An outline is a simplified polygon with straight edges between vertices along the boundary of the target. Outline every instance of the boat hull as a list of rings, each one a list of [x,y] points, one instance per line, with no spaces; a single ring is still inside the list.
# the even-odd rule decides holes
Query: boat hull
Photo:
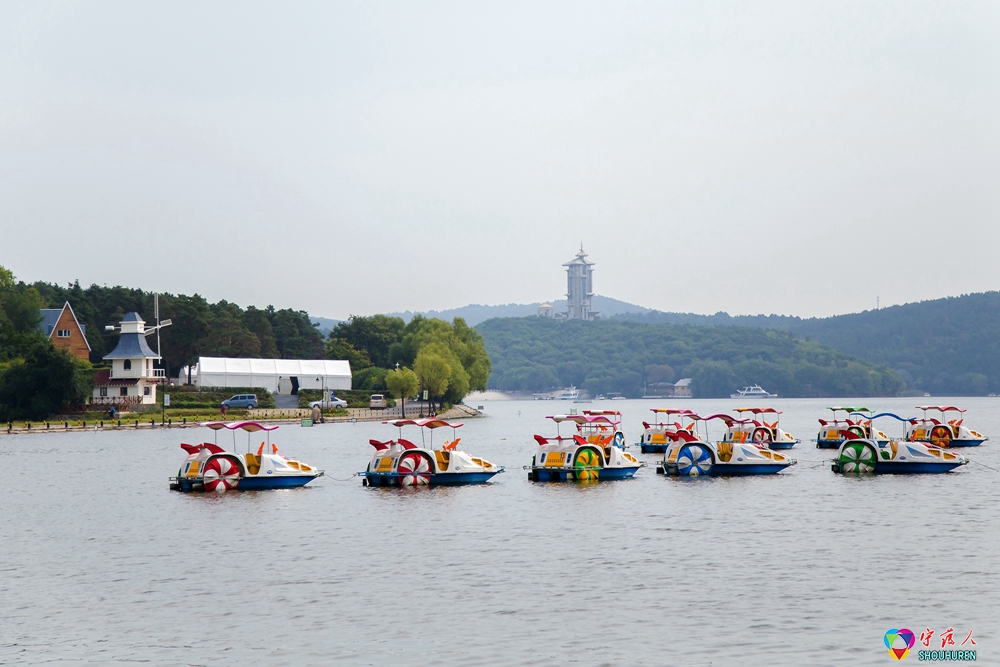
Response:
[[[793,464],[787,463],[772,463],[734,464],[716,463],[712,467],[709,475],[714,476],[766,475],[779,473]]]
[[[575,470],[568,468],[533,467],[531,471],[531,480],[541,482],[557,482],[576,481]],[[597,481],[605,481],[627,479],[633,477],[641,466],[631,466],[618,468],[600,468]]]
[[[769,449],[774,450],[785,450],[793,448],[800,441],[796,441],[792,442],[771,442],[767,445]]]
[[[912,462],[890,461],[878,461],[875,466],[874,474],[935,474],[946,473],[967,463],[968,462]],[[834,472],[841,472],[839,464],[835,462],[832,466]]]
[[[986,439],[965,439],[967,440],[952,439],[948,444],[946,448],[974,447],[982,444]]]
[[[250,491],[283,489],[303,487],[318,477],[311,475],[296,475],[294,476],[271,476],[265,477],[249,476],[241,478],[234,491]],[[177,489],[184,492],[204,492],[204,484],[201,478],[188,479],[182,478],[176,481]]]
[[[640,444],[640,451],[643,453],[663,453],[666,451],[667,445],[665,444]]]
[[[500,471],[490,472],[446,473],[436,473],[429,476],[428,484],[420,486],[453,486],[483,484],[488,482]],[[399,475],[395,473],[373,473],[367,472],[362,474],[369,486],[380,487],[400,487]]]

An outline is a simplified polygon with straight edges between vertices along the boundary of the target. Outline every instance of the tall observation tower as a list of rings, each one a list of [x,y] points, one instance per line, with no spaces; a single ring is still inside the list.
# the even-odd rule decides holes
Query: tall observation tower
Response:
[[[572,261],[564,264],[567,269],[567,319],[577,319],[589,321],[593,321],[596,314],[592,309],[593,285],[593,267],[595,263],[588,260],[581,243],[580,250]]]

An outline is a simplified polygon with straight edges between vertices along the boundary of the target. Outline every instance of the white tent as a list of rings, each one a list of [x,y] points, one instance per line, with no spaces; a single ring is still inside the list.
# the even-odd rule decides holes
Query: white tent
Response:
[[[352,376],[349,362],[345,360],[308,360],[199,357],[195,385],[203,387],[262,387],[274,393],[290,393],[292,386],[308,389],[335,389],[348,390],[352,388]]]

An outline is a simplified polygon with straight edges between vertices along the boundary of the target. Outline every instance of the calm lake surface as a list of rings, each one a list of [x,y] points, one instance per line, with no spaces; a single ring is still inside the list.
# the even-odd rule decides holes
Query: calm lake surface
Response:
[[[785,411],[781,425],[804,442],[791,451],[800,463],[777,477],[678,480],[655,475],[655,454],[633,480],[590,485],[530,483],[522,469],[536,449],[531,435],[555,433],[543,415],[575,409],[619,408],[632,444],[655,405],[688,407],[704,414],[732,410],[738,401],[619,401],[580,405],[563,402],[486,402],[486,418],[466,421],[460,447],[508,467],[492,484],[477,487],[397,490],[363,488],[353,473],[365,469],[372,452],[367,440],[395,437],[396,429],[378,424],[283,426],[273,436],[283,453],[322,467],[328,475],[302,490],[190,495],[167,491],[167,481],[184,459],[179,442],[213,441],[208,429],[0,436],[3,476],[0,497],[0,663],[6,664],[309,665],[891,665],[882,641],[887,629],[936,630],[931,648],[941,648],[937,636],[951,626],[958,644],[972,629],[980,664],[1000,664],[1000,522],[997,518],[1000,480],[1000,462],[1000,399],[953,399],[969,409],[965,423],[995,439],[965,452],[976,462],[945,475],[848,478],[830,472],[831,453],[810,443],[831,400],[774,400],[767,403]],[[871,399],[869,407],[912,414],[923,399]],[[895,436],[902,425],[884,419],[881,429]]]

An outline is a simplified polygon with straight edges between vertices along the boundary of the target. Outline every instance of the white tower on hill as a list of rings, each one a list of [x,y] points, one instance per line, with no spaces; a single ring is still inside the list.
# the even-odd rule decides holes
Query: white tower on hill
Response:
[[[594,320],[595,313],[592,309],[593,285],[593,267],[595,263],[588,260],[581,243],[580,250],[572,261],[564,264],[567,269],[567,319],[578,319],[588,321]]]

